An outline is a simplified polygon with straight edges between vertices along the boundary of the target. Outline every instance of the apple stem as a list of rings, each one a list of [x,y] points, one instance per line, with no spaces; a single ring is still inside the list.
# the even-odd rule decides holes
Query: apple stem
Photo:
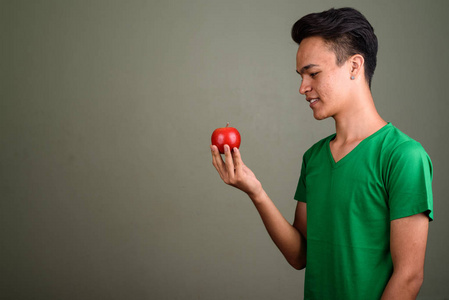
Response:
[[[229,122],[228,121],[226,127],[230,126],[229,125]]]

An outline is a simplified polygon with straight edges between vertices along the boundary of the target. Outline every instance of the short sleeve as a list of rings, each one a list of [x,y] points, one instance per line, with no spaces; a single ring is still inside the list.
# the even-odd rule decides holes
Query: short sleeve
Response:
[[[390,220],[401,218],[421,213],[426,213],[431,221],[433,220],[433,204],[432,185],[433,169],[431,161],[424,149],[417,141],[409,141],[401,144],[395,148],[390,157],[388,179],[386,185],[389,198],[388,202],[390,209]]]
[[[297,187],[296,192],[294,196],[294,199],[298,201],[307,203],[306,194],[306,167],[305,158],[303,157],[302,165],[301,169],[300,176]]]

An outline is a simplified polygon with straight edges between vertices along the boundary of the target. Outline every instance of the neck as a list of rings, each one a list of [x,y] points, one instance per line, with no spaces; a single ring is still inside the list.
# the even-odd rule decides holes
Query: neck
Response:
[[[336,131],[336,135],[335,142],[342,143],[349,143],[362,140],[371,135],[387,124],[387,122],[383,120],[376,110],[370,91],[367,92],[358,94],[349,101],[348,101],[350,109],[345,109],[343,113],[334,116]]]

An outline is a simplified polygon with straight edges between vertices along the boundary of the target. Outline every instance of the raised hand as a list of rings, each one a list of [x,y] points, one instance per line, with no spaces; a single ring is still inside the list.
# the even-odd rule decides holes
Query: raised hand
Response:
[[[223,181],[227,184],[237,188],[248,194],[251,198],[264,191],[263,190],[261,184],[257,179],[254,174],[242,161],[239,149],[233,147],[232,152],[228,145],[224,145],[225,158],[224,162],[216,146],[212,145],[211,144],[212,162]]]

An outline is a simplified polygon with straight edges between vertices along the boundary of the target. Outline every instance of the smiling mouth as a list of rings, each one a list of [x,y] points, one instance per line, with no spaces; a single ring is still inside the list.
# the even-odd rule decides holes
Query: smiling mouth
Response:
[[[306,99],[309,103],[310,108],[312,108],[316,105],[314,104],[320,100],[321,99],[317,98],[311,98],[307,99],[306,97]]]

